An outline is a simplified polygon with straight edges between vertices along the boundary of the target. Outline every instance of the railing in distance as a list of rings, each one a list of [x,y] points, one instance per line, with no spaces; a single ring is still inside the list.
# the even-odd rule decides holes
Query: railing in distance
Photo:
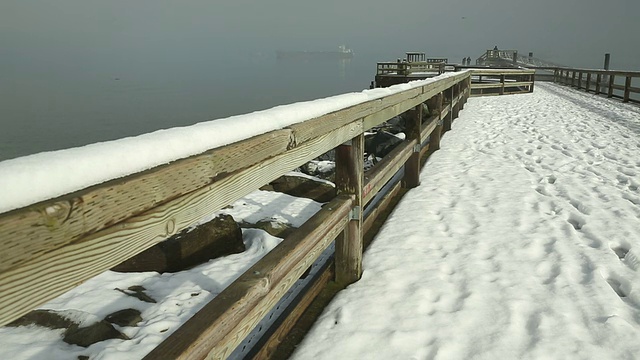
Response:
[[[590,92],[597,94],[605,94],[610,98],[618,98],[625,102],[633,102],[640,103],[640,96],[631,96],[636,94],[640,94],[640,71],[629,71],[607,70],[592,69],[570,68],[548,68],[546,69],[554,71],[554,82],[567,85]],[[616,84],[617,79],[624,80],[624,84]],[[635,81],[637,86],[633,86]]]

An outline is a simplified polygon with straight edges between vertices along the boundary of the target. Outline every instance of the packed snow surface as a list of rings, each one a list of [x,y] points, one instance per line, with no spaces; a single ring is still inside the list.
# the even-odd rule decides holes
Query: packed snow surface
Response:
[[[640,109],[551,84],[537,84],[533,94],[472,98],[441,142],[443,147],[431,157],[421,173],[421,185],[407,193],[365,254],[362,279],[337,295],[294,354],[292,359],[640,359]]]

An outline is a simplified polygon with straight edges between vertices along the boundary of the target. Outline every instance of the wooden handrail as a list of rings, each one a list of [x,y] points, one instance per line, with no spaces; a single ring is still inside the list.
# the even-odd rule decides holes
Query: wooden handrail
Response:
[[[558,67],[556,68],[545,68],[542,70],[553,70],[553,74],[554,82],[574,86],[578,89],[585,89],[586,92],[593,91],[596,95],[602,93],[603,86],[606,90],[607,97],[614,97],[622,99],[623,102],[640,102],[640,100],[631,98],[631,94],[640,94],[640,88],[632,86],[632,82],[633,78],[640,78],[640,71],[630,71],[608,70],[592,69],[570,68]],[[624,85],[615,84],[616,75],[624,79]],[[622,95],[618,95],[614,94],[614,90],[622,91]]]

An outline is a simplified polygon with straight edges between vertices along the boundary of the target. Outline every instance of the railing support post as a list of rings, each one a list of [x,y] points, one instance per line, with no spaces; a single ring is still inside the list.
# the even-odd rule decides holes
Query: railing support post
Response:
[[[442,133],[443,134],[451,129],[451,127],[453,119],[453,87],[451,87],[448,91],[447,89],[448,94],[446,96],[448,103],[449,110],[446,119],[443,120],[443,124]]]
[[[423,114],[423,108],[422,103],[408,112],[410,121],[407,122],[406,131],[406,139],[411,140],[416,139],[416,146],[413,153],[405,164],[405,172],[403,180],[403,188],[412,188],[417,187],[420,183],[419,175],[420,171],[420,157],[421,135],[421,129]]]
[[[581,89],[582,79],[583,74],[582,72],[578,72],[578,78],[577,85],[577,89]]]
[[[453,102],[458,98],[460,91],[459,92],[460,87],[459,82],[452,87],[452,97],[451,102],[452,100],[452,114],[451,118],[452,120],[458,117],[461,104],[462,103],[458,100],[454,106]]]
[[[441,92],[436,96],[435,103],[435,108],[438,115],[434,121],[437,121],[437,125],[429,137],[429,146],[427,156],[429,156],[440,148],[440,141],[442,132],[443,122],[442,114],[443,108],[443,93]]]
[[[502,95],[504,94],[505,80],[505,75],[503,74],[501,75],[500,76],[500,82],[501,86],[500,87],[499,94]]]
[[[349,144],[344,144],[336,148],[336,171],[335,180],[337,193],[350,195],[355,197],[353,214],[346,228],[336,240],[335,261],[335,279],[337,284],[344,287],[359,280],[362,274],[363,235],[362,230],[362,192],[364,173],[364,135],[360,134],[351,140]]]
[[[595,93],[596,95],[600,94],[601,86],[602,76],[599,72],[596,77],[596,82]]]
[[[587,73],[586,82],[585,91],[588,92],[589,92],[591,83],[591,73]]]
[[[614,97],[613,96],[613,88],[615,79],[615,75],[611,74],[610,76],[609,74],[609,85],[607,97],[610,98]]]
[[[624,92],[623,102],[629,102],[630,96],[630,90],[632,78],[631,76],[626,76]]]
[[[531,74],[530,77],[531,85],[529,91],[529,92],[533,92],[534,91],[535,79],[535,74]]]
[[[576,71],[572,71],[571,84],[572,88],[573,86],[574,88],[575,84]]]

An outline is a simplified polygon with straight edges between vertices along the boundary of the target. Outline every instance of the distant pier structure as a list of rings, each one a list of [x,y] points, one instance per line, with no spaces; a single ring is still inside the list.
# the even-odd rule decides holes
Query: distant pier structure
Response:
[[[397,84],[405,83],[409,81],[429,78],[436,76],[445,72],[445,67],[448,62],[448,58],[427,58],[424,52],[407,52],[405,59],[398,59],[394,62],[378,62],[377,65],[375,80],[371,85],[372,88],[377,87],[386,87]]]

